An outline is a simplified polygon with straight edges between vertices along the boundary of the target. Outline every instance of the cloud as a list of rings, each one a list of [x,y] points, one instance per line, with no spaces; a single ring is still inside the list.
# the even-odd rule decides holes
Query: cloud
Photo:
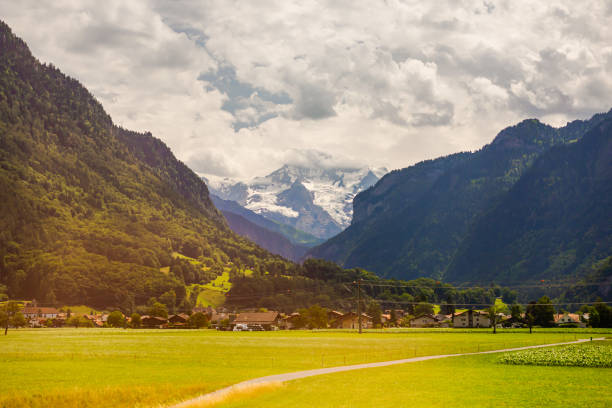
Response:
[[[187,159],[186,164],[194,171],[201,174],[209,174],[224,177],[230,177],[236,175],[234,170],[231,165],[227,157],[221,152],[210,150],[198,152],[197,155],[192,156]]]
[[[557,125],[609,109],[612,86],[612,29],[608,23],[612,10],[607,2],[558,0],[537,3],[529,0],[472,2],[447,0],[434,2],[389,0],[377,2],[363,0],[238,2],[225,0],[161,0],[86,2],[78,0],[37,1],[24,0],[0,4],[1,17],[31,46],[33,53],[83,82],[101,102],[117,123],[139,131],[149,130],[169,144],[178,157],[200,172],[242,178],[266,174],[287,162],[326,166],[335,163],[365,164],[395,168],[456,151],[475,149],[490,141],[498,131],[527,117],[537,117]]]
[[[300,150],[292,149],[284,153],[282,159],[285,164],[301,167],[312,168],[335,169],[335,168],[352,169],[358,169],[363,167],[364,163],[348,157],[340,155],[333,155],[314,149],[304,149]]]

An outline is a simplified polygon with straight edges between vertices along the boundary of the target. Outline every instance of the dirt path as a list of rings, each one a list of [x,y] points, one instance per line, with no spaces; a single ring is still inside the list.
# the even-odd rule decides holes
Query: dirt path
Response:
[[[424,356],[404,359],[351,365],[307,370],[266,376],[244,381],[192,399],[184,401],[176,405],[171,406],[170,408],[184,408],[196,406],[204,403],[209,400],[214,401],[221,401],[225,395],[229,395],[238,391],[250,388],[259,385],[269,383],[279,383],[314,376],[368,368],[382,367],[386,366],[444,358],[451,357],[498,353],[511,351],[515,351],[588,342],[590,339],[582,339],[575,341],[549,344],[528,346],[470,353],[448,354]],[[604,338],[597,338],[592,341],[604,340]]]

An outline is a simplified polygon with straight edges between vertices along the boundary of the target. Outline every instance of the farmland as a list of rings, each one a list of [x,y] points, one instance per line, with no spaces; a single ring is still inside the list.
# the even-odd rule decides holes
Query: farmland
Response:
[[[593,343],[555,347],[550,349],[536,349],[504,354],[499,361],[506,364],[521,365],[560,366],[595,367],[599,367],[612,368],[612,342],[597,342]]]
[[[543,331],[529,335],[526,331],[504,332],[493,335],[487,330],[420,330],[370,332],[360,336],[353,332],[329,331],[325,332],[293,331],[235,333],[206,330],[46,329],[13,331],[0,339],[0,359],[3,368],[0,372],[0,406],[48,406],[51,402],[56,406],[153,406],[180,400],[254,377],[306,369],[388,360],[424,355],[478,351],[572,340],[591,335],[573,331],[559,332]]]
[[[298,380],[286,383],[279,388],[258,394],[248,399],[236,399],[220,406],[224,408],[262,407],[270,408],[290,407],[349,407],[353,408],[368,407],[455,407],[460,408],[483,407],[583,407],[587,408],[609,407],[612,400],[612,369],[604,368],[526,366],[505,365],[498,362],[499,354],[457,357],[341,373]]]

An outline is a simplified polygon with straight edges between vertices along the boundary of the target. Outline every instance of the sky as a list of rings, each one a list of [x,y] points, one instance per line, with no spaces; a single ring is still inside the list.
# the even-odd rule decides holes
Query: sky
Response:
[[[474,150],[491,141],[500,130],[528,118],[537,118],[556,127],[612,108],[612,1],[524,1],[396,1],[358,0],[302,1],[76,0],[0,0],[0,16],[28,45],[39,61],[50,63],[81,82],[101,102],[116,124],[135,131],[150,131],[169,145],[178,158],[200,174],[241,179],[264,175],[285,164],[402,168],[420,161],[460,151]]]

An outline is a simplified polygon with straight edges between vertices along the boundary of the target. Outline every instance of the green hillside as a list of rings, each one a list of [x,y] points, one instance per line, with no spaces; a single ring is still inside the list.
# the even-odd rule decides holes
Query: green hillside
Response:
[[[86,304],[96,306],[141,304],[169,290],[174,290],[180,303],[185,294],[185,284],[208,282],[230,262],[265,270],[268,262],[288,266],[286,262],[231,232],[222,216],[210,201],[207,188],[201,179],[176,158],[165,144],[148,133],[140,134],[117,127],[92,95],[77,81],[63,74],[54,66],[40,64],[31,54],[24,42],[12,34],[9,27],[0,21],[0,180],[0,291],[7,291],[11,298],[35,298],[41,303]],[[207,268],[195,267],[171,256],[174,251],[198,259]]]

